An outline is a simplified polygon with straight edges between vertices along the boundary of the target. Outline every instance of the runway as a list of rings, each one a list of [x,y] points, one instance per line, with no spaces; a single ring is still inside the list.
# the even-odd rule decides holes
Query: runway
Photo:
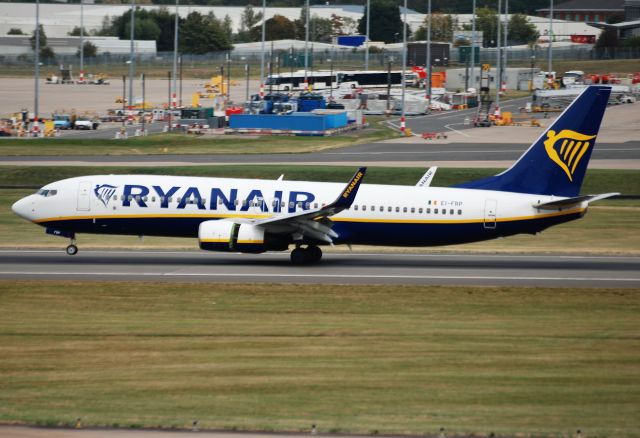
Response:
[[[313,266],[297,267],[291,266],[288,253],[271,253],[256,255],[177,251],[85,251],[81,250],[77,256],[68,256],[61,250],[0,250],[0,279],[111,281],[206,282],[333,284],[384,284],[521,286],[596,287],[640,287],[640,257],[571,256],[555,255],[515,255],[395,253],[326,253],[321,263]]]

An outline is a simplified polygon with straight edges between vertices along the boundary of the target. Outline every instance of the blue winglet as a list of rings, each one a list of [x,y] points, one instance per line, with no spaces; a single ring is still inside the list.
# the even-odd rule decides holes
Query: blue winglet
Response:
[[[360,185],[366,173],[367,167],[361,167],[356,172],[349,182],[345,187],[343,191],[335,202],[332,206],[340,209],[347,209],[351,206],[354,201]]]

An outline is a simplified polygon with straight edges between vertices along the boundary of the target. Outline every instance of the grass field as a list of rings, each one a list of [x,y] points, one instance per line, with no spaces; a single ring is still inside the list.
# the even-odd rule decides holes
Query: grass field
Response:
[[[313,422],[323,432],[434,434],[443,426],[449,433],[497,434],[515,436],[571,436],[578,428],[591,437],[640,437],[640,353],[639,290],[441,287],[335,286],[38,282],[0,282],[0,421],[48,425],[67,424],[81,416],[83,424],[128,427],[187,427],[197,419],[201,428],[308,431]]]
[[[363,143],[373,142],[398,137],[398,133],[380,123],[381,117],[369,118],[371,126],[364,130],[331,137],[282,137],[226,136],[213,137],[176,134],[159,134],[122,140],[108,139],[48,138],[36,139],[14,138],[1,138],[0,143],[0,155],[10,156],[57,155],[112,155],[187,154],[241,154],[274,153],[299,153],[312,152]]]

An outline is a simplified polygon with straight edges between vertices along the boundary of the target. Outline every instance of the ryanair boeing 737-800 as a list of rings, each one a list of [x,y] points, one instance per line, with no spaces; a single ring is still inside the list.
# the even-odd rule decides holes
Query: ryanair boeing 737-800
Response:
[[[435,246],[480,241],[523,233],[535,234],[551,226],[580,218],[585,214],[589,203],[616,194],[580,195],[580,190],[610,93],[610,87],[589,86],[532,145],[513,166],[498,175],[448,188],[430,187],[433,169],[415,186],[363,184],[367,168],[360,168],[347,184],[297,181],[139,175],[95,175],[66,179],[48,184],[34,194],[17,201],[12,208],[16,214],[46,228],[47,233],[72,239],[66,253],[77,254],[76,233],[197,237],[203,250],[258,253],[268,251],[284,251],[294,244],[291,259],[295,265],[320,261],[322,245],[345,244],[400,246]]]

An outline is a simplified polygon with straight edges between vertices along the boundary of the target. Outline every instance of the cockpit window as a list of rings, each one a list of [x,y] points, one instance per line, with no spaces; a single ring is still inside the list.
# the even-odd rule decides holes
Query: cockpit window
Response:
[[[53,189],[39,189],[36,194],[46,197],[51,197],[57,195],[57,190]]]

